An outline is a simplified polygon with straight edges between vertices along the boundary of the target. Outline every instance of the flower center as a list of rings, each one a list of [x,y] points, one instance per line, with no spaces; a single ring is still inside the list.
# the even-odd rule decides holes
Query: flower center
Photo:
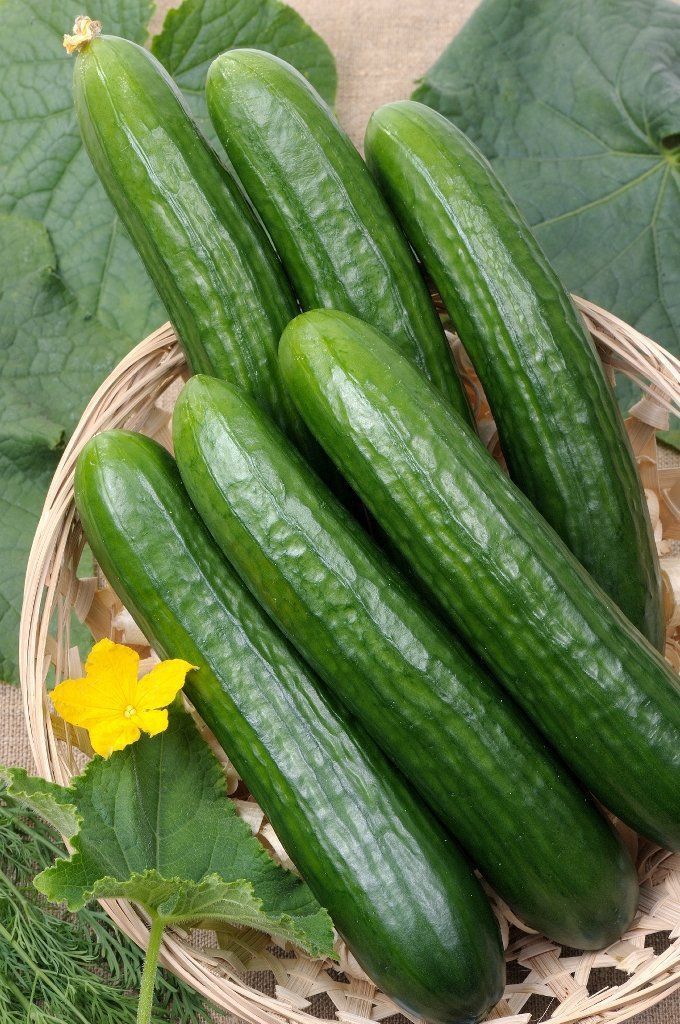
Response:
[[[133,705],[128,705],[124,712],[124,718],[130,719],[136,715],[136,709]]]

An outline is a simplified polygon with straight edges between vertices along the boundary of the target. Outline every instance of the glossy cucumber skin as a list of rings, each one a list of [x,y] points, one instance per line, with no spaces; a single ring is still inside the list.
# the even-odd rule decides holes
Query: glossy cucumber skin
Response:
[[[297,317],[284,332],[279,350],[283,375],[314,433],[459,632],[590,790],[613,812],[644,835],[670,849],[680,849],[680,678],[582,568],[546,521],[430,385],[386,340],[356,319],[340,313],[317,311]]]
[[[298,309],[279,260],[231,175],[212,151],[188,113],[181,94],[159,62],[148,51],[125,39],[103,36],[90,42],[77,56],[74,71],[74,98],[81,134],[90,159],[147,268],[181,340],[192,370],[232,380],[248,390],[305,451],[311,452],[311,440],[280,381],[276,355],[280,333]]]
[[[303,308],[337,308],[361,317],[381,330],[428,375],[464,416],[470,417],[469,407],[445,337],[425,284],[408,245],[362,159],[325,102],[299,72],[274,55],[248,48],[224,52],[210,67],[206,87],[209,112],[218,135],[250,199],[271,236]]]
[[[637,908],[638,890],[635,869],[621,841],[505,693],[431,613],[275,427],[246,395],[230,385],[200,376],[190,380],[177,400],[173,418],[174,446],[180,472],[192,500],[216,541],[262,606],[335,694],[407,775],[445,825],[464,846],[489,883],[525,923],[558,942],[578,948],[604,948],[625,932]]]
[[[369,975],[394,999],[413,1012],[439,1022],[473,1022],[501,997],[503,986],[503,958],[497,926],[488,903],[463,856],[411,794],[366,734],[325,699],[316,679],[261,610],[213,542],[190,503],[172,458],[153,441],[127,432],[111,431],[91,439],[79,459],[76,477],[76,503],[90,545],[107,578],[158,651],[168,657],[182,656],[200,668],[187,678],[186,694],[218,739],[272,823],[283,845]]]
[[[658,649],[665,650],[661,574],[644,495],[625,427],[593,344],[578,313],[527,224],[483,156],[453,124],[427,106],[409,101],[387,105],[373,114],[366,134],[366,159],[412,245],[435,282],[482,383],[498,428],[501,445],[511,476],[599,584]]]

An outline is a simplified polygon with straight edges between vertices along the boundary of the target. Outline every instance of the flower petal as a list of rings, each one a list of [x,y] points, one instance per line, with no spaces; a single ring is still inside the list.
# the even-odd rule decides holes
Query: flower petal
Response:
[[[84,678],[66,680],[56,686],[50,695],[58,714],[66,721],[74,725],[87,728],[96,723],[121,716],[128,704],[121,699],[120,691],[116,689],[113,692],[108,679],[102,681]]]
[[[125,645],[115,643],[105,637],[93,647],[86,661],[85,670],[87,677],[95,677],[98,682],[107,683],[112,694],[118,694],[118,705],[125,707],[130,704],[134,705],[134,699],[137,683],[139,660],[138,653]]]
[[[184,684],[187,673],[196,667],[180,659],[172,659],[157,664],[144,676],[140,679],[137,686],[136,699],[131,702],[137,708],[140,713],[161,707],[170,704]]]
[[[154,736],[166,730],[168,725],[168,711],[164,709],[162,710],[153,710],[141,712],[134,716],[132,720],[140,729],[152,736]]]
[[[105,758],[109,757],[113,751],[120,750],[139,739],[141,734],[138,726],[134,721],[122,717],[98,723],[89,729],[90,741],[95,752]]]

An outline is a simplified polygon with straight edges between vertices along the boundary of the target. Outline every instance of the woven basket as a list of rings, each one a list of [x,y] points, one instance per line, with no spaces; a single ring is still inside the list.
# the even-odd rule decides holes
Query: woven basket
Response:
[[[80,768],[88,751],[87,736],[52,717],[46,686],[69,676],[81,676],[81,655],[70,639],[74,614],[97,639],[105,636],[136,646],[150,665],[155,655],[101,575],[78,578],[84,542],[72,499],[75,460],[88,438],[106,428],[123,427],[146,432],[169,447],[172,403],[187,368],[172,328],[167,324],[136,347],[117,367],[90,402],[64,454],[50,488],[29,559],[20,632],[20,670],[26,722],[38,773],[65,785]],[[524,927],[492,893],[507,951],[509,985],[490,1018],[526,1024],[534,1017],[561,1023],[621,1021],[653,1005],[680,986],[680,855],[666,854],[623,828],[625,839],[638,861],[642,898],[636,922],[621,940],[600,953],[565,950]],[[255,932],[226,930],[219,935],[168,933],[162,949],[161,962],[219,1006],[254,1024],[309,1023],[312,1016],[333,1017],[351,1024],[384,1019],[399,1012],[393,1003],[371,983],[339,940],[340,967],[272,947],[272,939]],[[680,471],[656,444],[655,432],[667,425],[668,409],[680,414],[680,361],[609,314],[578,299],[608,373],[622,372],[633,378],[646,392],[627,422],[641,471],[665,571],[668,627],[667,655],[680,670],[680,598],[676,601],[674,583],[680,593],[680,556],[673,553],[674,541],[680,541]],[[481,435],[491,451],[498,455],[494,425],[479,385],[454,337],[450,339],[474,400]],[[276,858],[287,863],[284,850],[253,800],[236,800],[237,809]],[[147,925],[141,913],[121,900],[104,903],[111,918],[139,944],[146,945]],[[233,794],[238,780],[226,757],[220,752]]]

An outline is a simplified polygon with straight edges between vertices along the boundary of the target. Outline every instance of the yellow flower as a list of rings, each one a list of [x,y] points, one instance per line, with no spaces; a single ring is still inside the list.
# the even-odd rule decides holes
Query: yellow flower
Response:
[[[139,739],[142,730],[152,736],[164,731],[168,724],[168,712],[164,708],[171,703],[184,684],[186,674],[195,666],[178,659],[161,662],[142,678],[138,678],[139,655],[129,647],[102,638],[93,648],[86,662],[84,678],[66,680],[56,686],[51,695],[56,710],[65,721],[88,730],[91,744],[95,752],[105,757]]]

